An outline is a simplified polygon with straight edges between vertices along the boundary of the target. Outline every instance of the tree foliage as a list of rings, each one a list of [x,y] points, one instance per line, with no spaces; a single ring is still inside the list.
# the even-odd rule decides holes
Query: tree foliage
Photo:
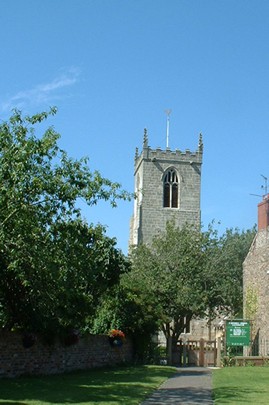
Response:
[[[214,250],[213,250],[206,275],[205,284],[207,291],[208,306],[213,316],[216,308],[221,312],[234,316],[242,317],[243,311],[243,263],[246,257],[252,242],[256,233],[256,226],[251,229],[241,231],[238,229],[226,229],[225,233],[219,238]]]
[[[151,314],[151,318],[158,322],[167,339],[171,338],[175,342],[193,317],[213,317],[221,311],[231,314],[239,311],[242,304],[242,264],[254,235],[254,230],[243,232],[228,230],[219,238],[211,225],[203,232],[196,227],[187,224],[180,229],[172,223],[167,223],[166,232],[153,239],[151,246],[141,245],[134,249],[131,259],[132,265],[132,271],[124,275],[122,279],[125,286],[134,296],[144,310],[144,314]]]
[[[43,113],[32,116],[23,117],[19,111],[15,111],[9,121],[1,124],[0,129],[0,305],[0,324],[5,328],[19,327],[35,330],[60,327],[71,322],[78,326],[84,325],[90,315],[94,313],[99,297],[107,287],[117,282],[119,275],[125,266],[125,258],[115,247],[115,240],[106,237],[101,226],[94,227],[83,221],[80,210],[77,205],[77,201],[80,197],[90,205],[96,204],[100,199],[108,201],[115,207],[118,198],[125,199],[130,198],[129,194],[121,190],[120,185],[102,177],[98,171],[92,172],[89,168],[87,159],[74,160],[58,147],[59,136],[52,127],[46,130],[43,136],[37,137],[35,133],[35,125],[46,119],[49,114],[55,114],[56,110],[52,109],[49,113]]]
[[[181,229],[175,227],[173,223],[168,223],[164,234],[155,238],[151,246],[141,245],[133,251],[132,260],[132,271],[124,277],[127,285],[132,286],[134,292],[147,307],[154,308],[155,315],[158,319],[166,338],[171,336],[176,340],[184,330],[189,320],[195,315],[202,315],[206,309],[206,300],[203,280],[203,276],[212,243],[209,233],[202,233],[195,227],[187,224]]]
[[[132,338],[134,353],[134,357],[136,361],[149,364],[156,356],[155,345],[152,344],[152,335],[156,333],[160,328],[160,323],[156,313],[156,309],[152,305],[152,301],[148,300],[141,300],[140,291],[137,295],[125,276],[129,273],[127,272],[122,275],[121,283],[108,291],[102,298],[98,307],[91,332],[96,333],[105,333],[114,328],[124,330],[127,335]]]

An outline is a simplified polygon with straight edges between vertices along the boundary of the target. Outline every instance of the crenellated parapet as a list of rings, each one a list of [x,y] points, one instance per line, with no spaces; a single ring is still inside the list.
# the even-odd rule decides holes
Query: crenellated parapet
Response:
[[[143,148],[140,154],[138,148],[136,148],[135,157],[135,166],[138,167],[143,159],[155,161],[168,161],[183,162],[193,164],[193,163],[198,164],[202,164],[203,152],[203,145],[202,134],[199,135],[198,147],[196,151],[191,151],[187,148],[184,152],[178,149],[172,151],[170,148],[162,149],[159,147],[152,149],[148,144],[148,140],[147,131],[145,128],[144,133],[143,144]]]

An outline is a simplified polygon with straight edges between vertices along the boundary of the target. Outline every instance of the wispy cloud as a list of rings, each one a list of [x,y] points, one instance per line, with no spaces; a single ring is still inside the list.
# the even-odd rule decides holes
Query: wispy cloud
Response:
[[[77,83],[79,77],[80,71],[76,68],[71,68],[47,83],[39,84],[30,89],[21,91],[9,97],[5,100],[0,101],[0,110],[5,113],[5,112],[9,112],[14,108],[23,109],[30,108],[34,106],[39,106],[43,104],[47,104],[51,103],[56,100],[63,99],[66,95],[61,92],[62,89],[72,86]]]

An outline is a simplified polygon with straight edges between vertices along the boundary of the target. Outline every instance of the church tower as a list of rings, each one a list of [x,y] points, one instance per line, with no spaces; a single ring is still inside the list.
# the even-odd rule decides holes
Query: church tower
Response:
[[[144,130],[143,150],[139,155],[137,147],[135,155],[135,169],[134,173],[135,181],[135,192],[137,197],[134,201],[134,213],[131,219],[130,232],[129,247],[136,246],[140,243],[150,243],[154,237],[165,230],[167,221],[173,220],[176,226],[181,227],[187,222],[200,224],[200,201],[201,179],[201,170],[203,151],[202,135],[200,134],[197,151],[193,152],[187,150],[183,152],[179,150],[172,151],[167,147],[165,151],[160,148],[153,150],[148,144],[147,130]]]

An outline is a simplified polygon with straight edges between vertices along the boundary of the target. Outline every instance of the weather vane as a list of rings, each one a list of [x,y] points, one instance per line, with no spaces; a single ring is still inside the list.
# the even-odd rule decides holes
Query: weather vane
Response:
[[[170,109],[166,109],[165,112],[167,116],[166,129],[166,148],[170,147],[169,146],[169,129],[170,119],[170,115],[172,110]]]

